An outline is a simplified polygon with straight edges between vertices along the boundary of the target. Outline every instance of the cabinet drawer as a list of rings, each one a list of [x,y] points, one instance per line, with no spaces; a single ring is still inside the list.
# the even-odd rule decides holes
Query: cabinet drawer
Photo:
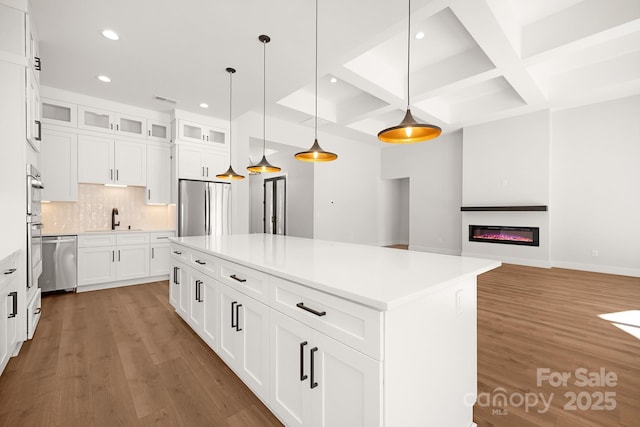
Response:
[[[191,251],[189,255],[189,265],[195,269],[203,273],[208,275],[214,279],[218,277],[219,271],[219,264],[220,262],[218,258],[195,251]]]
[[[383,360],[382,343],[382,312],[347,300],[275,277],[271,277],[270,307],[290,316],[315,329],[320,331],[333,338],[378,360]]]
[[[161,232],[155,232],[149,233],[149,239],[150,243],[160,243],[167,242],[167,244],[170,237],[174,237],[175,232],[171,231],[165,231]]]
[[[106,233],[104,234],[80,234],[78,237],[78,247],[91,247],[112,246],[116,245],[117,237],[115,233]]]
[[[117,233],[117,244],[120,245],[146,244],[149,243],[149,233],[128,232],[124,233]]]
[[[188,262],[190,253],[184,247],[173,244],[170,247],[170,254],[171,258],[177,261]]]
[[[32,339],[36,328],[41,316],[41,289],[37,287],[37,291],[35,296],[32,300],[27,307],[27,339]]]
[[[220,260],[220,281],[235,289],[268,305],[269,294],[268,296],[268,276],[264,273],[228,261]]]

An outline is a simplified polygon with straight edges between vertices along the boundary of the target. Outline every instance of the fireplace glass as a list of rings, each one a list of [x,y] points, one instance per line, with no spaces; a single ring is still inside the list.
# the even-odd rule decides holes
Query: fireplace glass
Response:
[[[522,227],[500,226],[474,225],[469,225],[469,241],[506,244],[533,246],[539,246],[539,227]]]

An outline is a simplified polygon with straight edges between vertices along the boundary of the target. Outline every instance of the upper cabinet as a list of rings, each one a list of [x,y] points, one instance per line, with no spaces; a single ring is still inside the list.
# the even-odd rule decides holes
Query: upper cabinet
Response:
[[[206,143],[214,147],[226,148],[227,142],[227,138],[225,130],[198,123],[187,121],[181,119],[177,121],[178,131],[178,139],[184,141]]]
[[[170,147],[157,144],[149,144],[147,147],[147,179],[146,204],[170,204],[171,176],[171,156]]]
[[[30,68],[34,70],[35,74],[35,79],[39,84],[39,73],[41,69],[41,61],[39,47],[39,41],[36,28],[32,21],[31,17],[28,13],[26,16],[26,26],[25,37],[26,55]]]
[[[123,136],[129,136],[147,138],[147,118],[132,116],[85,106],[78,106],[78,127],[82,129],[91,130],[117,134]]]
[[[140,186],[146,186],[146,144],[142,143],[123,141],[84,135],[78,135],[78,182],[85,183],[106,184]]]
[[[70,132],[65,132],[54,130],[44,129],[42,133],[41,168],[42,180],[46,183],[45,187],[42,191],[42,200],[51,201],[62,201],[66,202],[77,201],[78,197],[77,160],[77,154],[78,150],[77,143],[77,134]]]
[[[147,121],[147,139],[159,142],[170,142],[171,135],[171,131],[170,124],[165,122],[149,119]]]
[[[77,126],[77,105],[72,103],[45,98],[42,98],[42,123],[65,126],[76,128]]]
[[[27,115],[26,126],[26,138],[36,152],[40,152],[41,140],[41,105],[39,85],[36,78],[36,72],[31,68],[26,68],[26,100],[27,104],[26,111]]]

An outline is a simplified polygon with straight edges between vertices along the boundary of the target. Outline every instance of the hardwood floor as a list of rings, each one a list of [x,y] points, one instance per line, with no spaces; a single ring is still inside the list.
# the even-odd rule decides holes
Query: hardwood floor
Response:
[[[597,315],[630,310],[640,310],[640,278],[610,275],[560,269],[543,269],[510,265],[505,266],[480,276],[478,283],[478,394],[483,400],[474,407],[475,421],[479,427],[524,427],[539,426],[572,427],[637,426],[640,419],[640,340],[602,319]],[[576,369],[584,368],[589,373],[600,373],[601,367],[617,376],[616,385],[581,385],[581,377],[576,375]],[[549,368],[549,374],[567,372],[571,374],[566,386],[556,383],[555,387],[545,380],[537,386],[537,368]],[[492,400],[501,393],[510,399],[504,407]],[[531,404],[535,403],[534,394],[539,402],[527,409],[521,398],[529,398]],[[552,403],[547,411],[542,398]],[[609,392],[609,403],[602,397]],[[572,395],[578,397],[577,401],[570,400]],[[603,410],[614,405],[614,410]]]
[[[18,357],[11,359],[0,379],[0,426],[63,426],[68,427],[111,426],[218,426],[222,427],[277,426],[282,425],[220,359],[191,330],[168,305],[168,281],[88,293],[45,296],[42,301],[43,314],[34,339],[24,344]]]
[[[168,282],[157,282],[143,285],[86,293],[47,296],[43,298],[43,316],[34,340],[25,343],[18,357],[12,358],[0,379],[0,426],[214,426],[229,427],[282,425],[217,356],[191,330],[168,305]],[[559,269],[543,269],[506,265],[480,276],[478,287],[478,390],[480,401],[473,410],[478,427],[545,427],[636,426],[640,415],[640,341],[600,318],[599,314],[640,309],[640,279]],[[617,375],[616,386],[575,386],[575,371],[580,368],[596,373],[602,368]],[[614,392],[615,410],[564,410],[570,392],[583,393],[575,406],[598,402],[598,393]],[[538,368],[549,368],[549,373],[568,372],[572,374],[566,386],[553,387],[545,380],[540,387],[536,384]],[[539,398],[537,405],[526,408],[519,398],[533,399],[533,393]],[[504,407],[494,400],[501,392],[510,399]],[[553,395],[547,411],[540,398],[548,400]]]

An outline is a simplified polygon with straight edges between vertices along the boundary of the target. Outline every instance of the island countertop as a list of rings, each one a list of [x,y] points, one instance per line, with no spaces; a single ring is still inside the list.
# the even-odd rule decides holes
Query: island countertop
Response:
[[[289,280],[380,310],[388,310],[440,289],[459,278],[478,275],[501,266],[500,261],[439,254],[329,241],[268,234],[239,234],[222,236],[197,236],[174,238],[169,240],[188,247]]]

